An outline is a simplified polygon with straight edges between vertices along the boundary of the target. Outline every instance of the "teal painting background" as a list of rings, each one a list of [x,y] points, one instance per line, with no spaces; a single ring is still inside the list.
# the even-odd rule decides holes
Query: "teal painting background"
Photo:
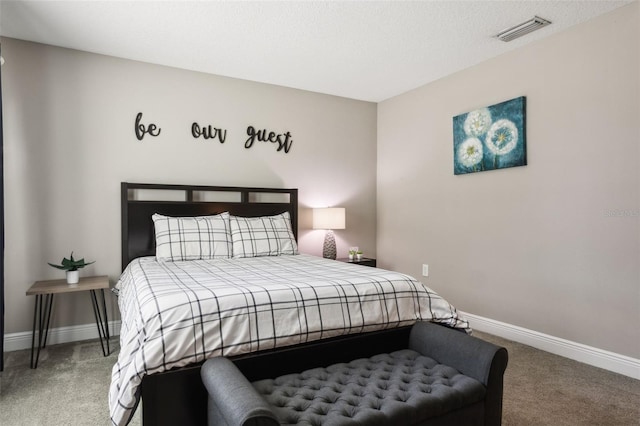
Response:
[[[526,104],[526,97],[523,96],[453,117],[454,159],[454,175],[463,174],[526,165],[526,130],[525,126]],[[513,141],[514,129],[517,131],[517,139]],[[486,111],[490,113],[490,121],[486,120],[487,116]],[[475,116],[480,119],[474,120]]]

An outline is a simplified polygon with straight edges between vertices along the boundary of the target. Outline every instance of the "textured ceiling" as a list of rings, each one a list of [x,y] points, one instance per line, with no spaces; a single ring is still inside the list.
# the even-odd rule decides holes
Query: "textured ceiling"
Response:
[[[4,36],[152,63],[375,102],[387,99],[607,12],[635,0],[612,1],[530,0],[496,1],[299,1],[295,2],[199,1],[4,1],[0,2],[0,34]],[[493,37],[500,31],[529,19],[536,15],[551,20],[554,24],[507,44]]]

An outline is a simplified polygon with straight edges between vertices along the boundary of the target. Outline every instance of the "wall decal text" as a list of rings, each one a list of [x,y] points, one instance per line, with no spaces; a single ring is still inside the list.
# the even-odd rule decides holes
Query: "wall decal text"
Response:
[[[136,117],[135,124],[135,131],[137,139],[141,141],[144,137],[146,133],[154,137],[158,137],[161,131],[161,128],[157,127],[156,124],[152,123],[147,126],[141,123],[143,113],[139,112]]]
[[[293,144],[293,138],[289,131],[279,133],[268,129],[257,129],[253,126],[247,126],[246,133],[248,137],[245,141],[244,146],[247,149],[252,148],[256,142],[269,142],[275,145],[278,152],[283,151],[288,154]],[[219,127],[214,127],[212,124],[202,125],[197,122],[192,122],[191,129],[191,136],[196,139],[213,140],[217,139],[223,145],[227,139],[227,129]],[[155,138],[160,135],[162,129],[157,124],[153,123],[146,124],[142,123],[143,113],[139,112],[136,116],[135,123],[135,136],[141,142],[147,134]]]
[[[277,151],[281,151],[284,149],[284,153],[288,153],[293,142],[290,132],[287,132],[283,134],[278,134],[272,131],[267,132],[267,129],[257,130],[252,126],[247,127],[247,134],[249,137],[245,143],[245,148],[251,148],[256,140],[263,142],[269,142],[278,144]]]
[[[227,135],[227,129],[215,128],[210,125],[201,127],[198,123],[194,122],[191,129],[192,135],[195,138],[199,138],[201,135],[205,140],[218,138],[220,143],[224,143]]]

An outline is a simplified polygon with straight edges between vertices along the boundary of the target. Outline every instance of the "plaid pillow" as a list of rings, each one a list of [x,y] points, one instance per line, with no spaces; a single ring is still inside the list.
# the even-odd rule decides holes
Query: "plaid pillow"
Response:
[[[152,217],[155,227],[156,249],[156,258],[160,261],[176,261],[223,258],[229,258],[231,254],[231,243],[229,227],[229,213],[225,212],[218,215],[191,217],[174,217],[164,216],[156,213]]]
[[[230,220],[232,248],[232,258],[267,256],[290,255],[299,254],[296,241],[292,231],[289,212],[285,212],[276,216],[246,217],[230,216]]]

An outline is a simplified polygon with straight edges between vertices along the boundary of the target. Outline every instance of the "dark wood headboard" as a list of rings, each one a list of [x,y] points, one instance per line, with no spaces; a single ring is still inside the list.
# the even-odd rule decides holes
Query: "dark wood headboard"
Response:
[[[126,268],[130,261],[138,257],[155,255],[155,236],[152,215],[157,213],[169,216],[193,216],[210,215],[228,211],[231,215],[250,217],[273,215],[288,211],[291,216],[291,223],[296,240],[298,235],[298,204],[297,189],[261,188],[179,185],[146,184],[121,182],[122,269]]]

